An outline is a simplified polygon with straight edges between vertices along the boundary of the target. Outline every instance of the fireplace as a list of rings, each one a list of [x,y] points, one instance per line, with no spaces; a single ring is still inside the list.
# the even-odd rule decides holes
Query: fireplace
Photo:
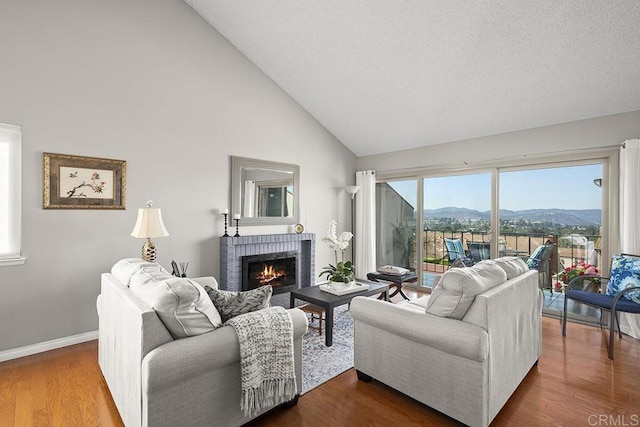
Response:
[[[296,269],[297,251],[282,252],[245,256],[242,257],[242,290],[245,291],[268,285],[272,286],[274,295],[280,293],[289,292],[293,289],[298,288],[296,281]]]
[[[245,236],[220,238],[220,275],[218,280],[220,289],[237,292],[242,291],[243,277],[243,257],[264,254],[269,254],[279,252],[293,251],[296,255],[296,288],[306,288],[314,284],[316,279],[315,270],[315,233],[287,233],[283,234],[251,235]],[[274,298],[288,307],[289,301],[285,292]]]

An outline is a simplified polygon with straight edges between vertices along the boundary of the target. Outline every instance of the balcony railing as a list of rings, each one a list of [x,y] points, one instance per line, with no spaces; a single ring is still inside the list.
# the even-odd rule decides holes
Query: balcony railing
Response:
[[[559,263],[554,270],[563,268],[581,261],[598,264],[599,260],[593,255],[593,251],[599,249],[599,236],[567,236],[530,233],[526,234],[518,233],[500,233],[499,238],[499,251],[511,250],[519,252],[524,257],[533,252],[539,246],[550,240],[557,244],[557,255]],[[490,242],[488,232],[468,231],[460,231],[424,230],[423,261],[435,264],[447,264],[446,249],[444,243],[444,238],[457,238],[462,240],[463,246],[467,248],[467,242]],[[580,240],[579,244],[575,240]]]

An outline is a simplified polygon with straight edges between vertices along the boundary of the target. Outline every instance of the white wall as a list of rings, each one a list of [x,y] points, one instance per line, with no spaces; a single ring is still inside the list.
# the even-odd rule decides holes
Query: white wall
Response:
[[[484,162],[500,159],[517,159],[526,156],[554,153],[560,154],[573,150],[619,146],[623,141],[640,136],[640,111],[633,112],[520,131],[425,147],[386,154],[362,157],[358,159],[358,170],[392,171],[405,169],[447,165],[454,167],[473,162]]]
[[[158,261],[167,267],[172,259],[189,262],[190,276],[219,274],[219,236],[223,233],[222,218],[213,211],[229,207],[229,155],[233,155],[298,164],[301,168],[301,220],[307,231],[323,236],[331,218],[349,224],[349,196],[341,189],[354,183],[356,157],[180,0],[40,1],[3,1],[0,14],[0,122],[23,125],[23,254],[28,259],[24,266],[0,267],[0,351],[97,330],[96,300],[101,274],[120,258],[138,256],[143,242],[129,236],[139,208],[150,198],[161,208],[170,236],[155,240],[159,252]],[[91,210],[42,210],[42,154],[48,152],[127,160],[127,209],[123,211]],[[242,235],[290,232],[290,226],[240,227]],[[319,267],[332,260],[330,250],[318,241],[316,262]]]

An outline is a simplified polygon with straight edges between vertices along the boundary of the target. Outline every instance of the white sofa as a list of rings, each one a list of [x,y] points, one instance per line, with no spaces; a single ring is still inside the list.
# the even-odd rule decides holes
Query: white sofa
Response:
[[[538,273],[513,257],[481,263],[469,268],[451,269],[443,275],[431,295],[405,304],[395,304],[373,299],[357,297],[352,300],[350,311],[355,321],[355,366],[360,380],[369,381],[373,378],[465,424],[472,426],[488,426],[541,355],[541,324],[542,294],[538,287]]]
[[[99,364],[118,410],[126,426],[237,426],[249,421],[240,409],[241,386],[240,379],[240,355],[238,338],[231,326],[223,326],[206,333],[175,339],[152,307],[135,295],[129,287],[127,278],[119,278],[111,273],[103,273],[101,280],[101,293],[98,298],[99,330]],[[289,312],[293,323],[294,338],[295,368],[298,392],[302,385],[302,337],[307,329],[307,318],[301,310],[292,308]],[[213,277],[192,279],[202,286],[207,285],[216,289],[218,285]],[[293,405],[297,400],[297,396],[289,405]]]

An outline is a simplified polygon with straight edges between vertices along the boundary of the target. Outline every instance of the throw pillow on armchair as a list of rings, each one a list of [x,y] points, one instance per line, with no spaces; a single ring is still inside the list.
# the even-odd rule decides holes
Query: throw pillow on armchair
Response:
[[[270,306],[270,300],[272,293],[272,287],[269,285],[243,292],[237,292],[214,289],[208,286],[204,286],[206,291],[214,305],[220,314],[223,323],[236,316],[266,308]]]

